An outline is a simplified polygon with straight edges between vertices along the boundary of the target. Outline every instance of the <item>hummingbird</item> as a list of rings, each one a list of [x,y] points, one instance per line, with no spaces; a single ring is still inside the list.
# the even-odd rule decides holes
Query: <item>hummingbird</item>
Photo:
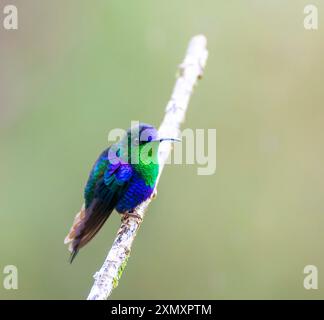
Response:
[[[84,190],[84,204],[75,218],[72,226],[68,234],[65,239],[64,243],[69,244],[70,258],[70,264],[81,248],[85,246],[97,233],[111,214],[114,208],[118,213],[132,215],[136,207],[153,195],[159,171],[158,154],[159,145],[164,141],[180,141],[179,139],[168,137],[160,137],[156,128],[151,125],[143,123],[138,123],[126,131],[125,135],[120,140],[103,151],[93,166]]]

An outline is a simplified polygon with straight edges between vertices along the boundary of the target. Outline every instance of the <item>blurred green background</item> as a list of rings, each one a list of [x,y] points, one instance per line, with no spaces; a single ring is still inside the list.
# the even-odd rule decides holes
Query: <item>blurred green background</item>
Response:
[[[0,286],[0,299],[85,299],[93,282],[92,276],[101,265],[119,227],[119,217],[115,213],[95,239],[82,250],[72,265],[68,263],[68,253],[63,240],[82,201],[83,188],[93,162],[106,145],[109,129],[129,127],[131,119],[159,125],[174,83],[177,64],[181,62],[190,37],[202,32],[208,37],[210,54],[204,78],[191,99],[185,126],[191,128],[217,128],[217,173],[212,176],[197,176],[197,165],[168,166],[162,176],[157,200],[153,202],[137,238],[127,267],[119,286],[111,297],[117,299],[167,298],[172,299],[245,299],[324,298],[324,292],[324,187],[323,110],[324,34],[324,1],[311,1],[319,8],[319,31],[306,31],[303,26],[305,1],[274,0],[270,1],[189,1],[69,1],[57,0],[0,1],[0,10],[7,3],[18,5],[19,31],[6,31],[0,24],[0,272],[8,264],[17,265],[19,273],[19,289],[9,291]],[[307,291],[303,286],[303,268],[309,264],[317,265],[319,272],[319,289]]]

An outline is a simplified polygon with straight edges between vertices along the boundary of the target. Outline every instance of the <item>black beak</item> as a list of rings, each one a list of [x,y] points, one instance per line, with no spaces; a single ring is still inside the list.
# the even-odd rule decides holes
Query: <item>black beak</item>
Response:
[[[163,138],[159,139],[160,142],[167,141],[177,142],[181,142],[181,139],[177,138]]]

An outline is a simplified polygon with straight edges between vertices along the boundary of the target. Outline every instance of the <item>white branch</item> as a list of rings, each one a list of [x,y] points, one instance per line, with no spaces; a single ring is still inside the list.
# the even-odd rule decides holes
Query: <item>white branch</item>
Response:
[[[206,47],[207,41],[204,35],[199,35],[192,38],[188,47],[184,61],[180,66],[180,72],[177,80],[170,100],[167,105],[164,118],[159,129],[159,136],[176,137],[180,137],[180,125],[184,120],[190,97],[197,80],[202,77],[208,54]],[[138,214],[138,218],[134,216],[124,216],[119,230],[112,246],[101,269],[94,275],[94,284],[88,297],[88,300],[104,300],[108,298],[112,291],[118,284],[118,282],[125,267],[130,253],[132,244],[136,236],[138,230],[143,220],[145,212],[152,199],[150,198],[136,208],[134,213]],[[165,142],[159,147],[159,165],[160,165],[159,178],[164,167],[165,163],[171,152],[171,143]],[[158,184],[158,179],[156,185]]]

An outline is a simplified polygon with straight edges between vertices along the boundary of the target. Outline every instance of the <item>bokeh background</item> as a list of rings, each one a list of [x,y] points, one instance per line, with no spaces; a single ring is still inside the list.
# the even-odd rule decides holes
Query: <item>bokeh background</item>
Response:
[[[308,1],[291,0],[253,1],[217,1],[211,0],[189,1],[98,1],[0,0],[0,10],[8,3],[17,5],[19,14],[19,30],[7,31],[0,25],[0,275],[6,265],[17,265],[19,273],[19,289],[9,291],[0,286],[0,299],[84,299],[89,292],[94,272],[101,266],[119,225],[119,217],[115,213],[95,239],[82,250],[72,265],[68,263],[69,255],[63,241],[75,214],[81,206],[83,188],[93,162],[107,143],[109,129],[129,127],[131,119],[159,125],[175,79],[176,65],[181,62],[190,37],[201,32],[208,36],[210,54],[204,78],[191,99],[185,126],[191,128],[217,128],[217,173],[212,176],[197,176],[197,165],[168,166],[162,176],[157,200],[153,202],[137,238],[126,270],[118,287],[111,297],[117,299],[228,299],[295,299],[324,298],[324,179],[323,118],[324,28],[324,1],[311,1],[319,8],[319,31],[306,31],[303,26],[303,10]],[[319,289],[307,291],[303,288],[304,266],[315,264],[319,271]]]

